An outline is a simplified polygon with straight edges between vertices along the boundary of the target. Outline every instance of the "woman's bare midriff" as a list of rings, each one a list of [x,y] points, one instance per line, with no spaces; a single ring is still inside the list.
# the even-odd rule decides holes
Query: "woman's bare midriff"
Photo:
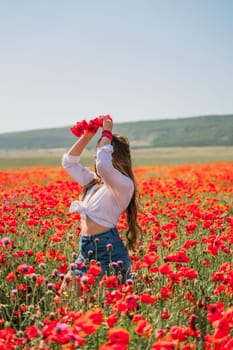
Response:
[[[102,226],[98,224],[93,221],[87,216],[86,220],[81,220],[81,231],[82,235],[89,235],[98,234],[109,230],[110,228],[111,227]]]

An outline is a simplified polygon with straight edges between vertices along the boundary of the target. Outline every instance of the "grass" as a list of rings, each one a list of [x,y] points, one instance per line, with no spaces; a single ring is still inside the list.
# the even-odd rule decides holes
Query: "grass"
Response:
[[[199,163],[222,161],[233,161],[233,146],[226,146],[222,147],[188,147],[154,148],[132,149],[132,158],[134,167],[146,166],[150,166],[158,164],[171,164],[176,165],[176,164]],[[39,166],[61,166],[61,162],[62,154],[67,151],[64,149],[50,150],[38,150],[34,151],[30,150],[20,151],[22,150],[8,151],[0,151],[0,169],[6,169],[18,167]],[[82,158],[82,164],[88,166],[93,166],[93,151],[85,151]]]

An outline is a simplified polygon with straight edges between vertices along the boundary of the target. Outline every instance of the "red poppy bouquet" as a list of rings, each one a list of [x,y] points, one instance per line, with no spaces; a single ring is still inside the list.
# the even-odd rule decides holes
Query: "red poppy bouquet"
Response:
[[[89,121],[83,120],[79,122],[78,122],[73,126],[70,129],[73,134],[77,137],[79,137],[81,136],[87,131],[94,134],[98,129],[99,127],[103,127],[103,116],[100,115],[100,116],[93,119]],[[107,115],[107,118],[112,121],[112,119],[110,115]]]

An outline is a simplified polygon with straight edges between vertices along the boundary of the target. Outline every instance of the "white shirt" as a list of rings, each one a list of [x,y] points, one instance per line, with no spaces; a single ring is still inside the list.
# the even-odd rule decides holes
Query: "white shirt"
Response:
[[[128,206],[134,192],[134,184],[131,178],[129,178],[113,167],[112,160],[113,146],[109,144],[99,148],[97,148],[96,169],[103,182],[103,186],[92,195],[96,188],[94,185],[87,193],[83,201],[76,200],[71,203],[70,212],[80,212],[82,218],[85,220],[87,216],[93,221],[102,226],[111,227],[116,226],[119,216]],[[80,163],[80,156],[73,156],[66,153],[63,155],[62,162],[63,167],[71,176],[75,180],[82,186],[84,186],[90,182],[96,175],[87,168],[82,166]]]

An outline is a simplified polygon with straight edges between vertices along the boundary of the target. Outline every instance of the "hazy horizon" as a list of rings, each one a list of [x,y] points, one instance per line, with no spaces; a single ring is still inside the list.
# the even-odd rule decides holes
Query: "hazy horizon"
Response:
[[[233,2],[213,0],[171,0],[120,0],[116,2],[101,0],[97,2],[73,0],[66,1],[56,0],[33,2],[29,0],[10,0],[1,4],[0,23],[0,72],[1,76],[0,95],[0,133],[23,131],[61,127],[72,125],[78,120],[91,119],[101,114],[111,114],[116,123],[145,120],[179,119],[199,116],[233,114],[233,108],[233,60],[233,23],[232,18]]]
[[[172,120],[193,119],[201,117],[211,117],[209,118],[216,116],[220,117],[223,116],[233,116],[233,113],[229,113],[227,114],[216,114],[200,115],[183,117],[179,117],[161,118],[152,118],[133,120],[126,121],[116,122],[116,124],[133,123],[139,122],[144,121],[142,122],[153,121],[162,121],[166,120],[167,121]],[[20,130],[12,131],[0,132],[0,136],[2,134],[11,133],[26,132],[42,130],[53,129],[59,128],[63,128],[67,127],[68,128],[75,124],[75,121],[73,124],[67,125],[60,125],[49,127],[43,128],[39,127],[30,129]],[[88,120],[90,119],[85,119]]]

